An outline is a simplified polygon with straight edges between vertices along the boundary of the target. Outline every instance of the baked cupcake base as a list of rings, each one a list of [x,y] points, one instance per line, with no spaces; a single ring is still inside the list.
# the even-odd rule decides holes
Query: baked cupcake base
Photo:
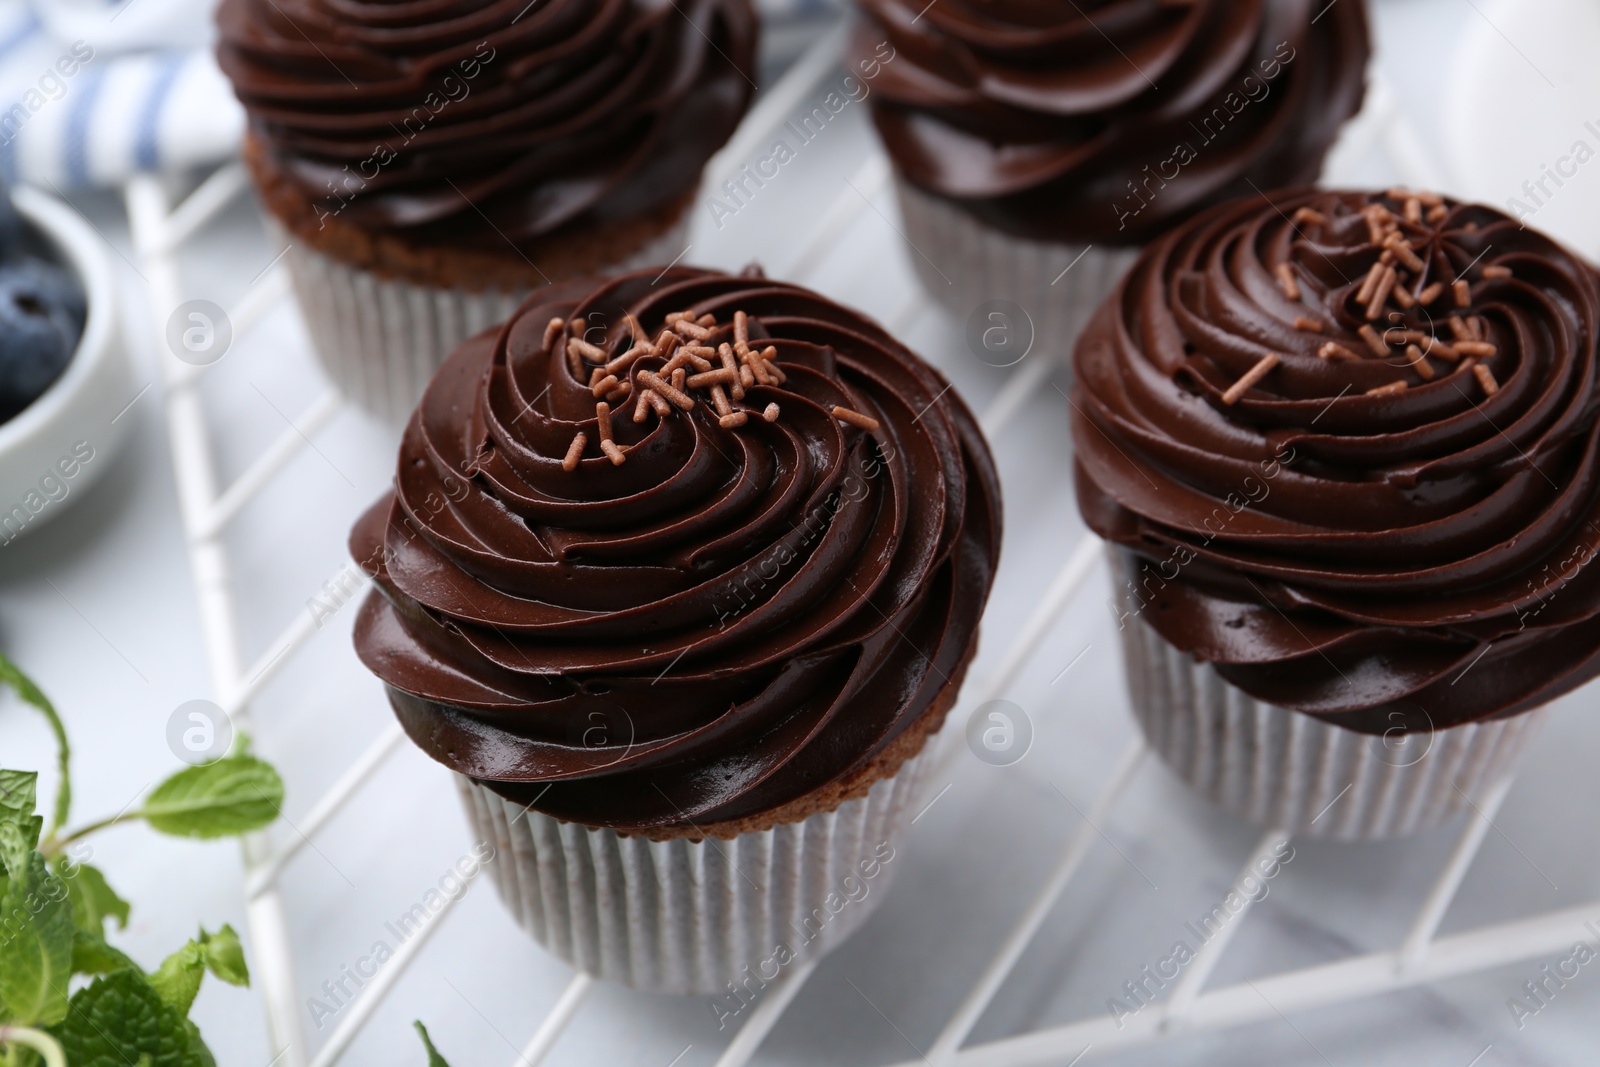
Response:
[[[682,994],[739,995],[727,1004],[730,1013],[797,962],[814,959],[844,941],[878,907],[892,875],[901,835],[910,817],[934,748],[931,744],[865,793],[831,810],[728,839],[676,837],[662,841],[564,822],[506,799],[464,775],[455,775],[475,837],[493,843],[498,856],[490,868],[502,901],[525,930],[551,952],[588,974],[644,990]]]
[[[989,226],[946,201],[925,192],[896,174],[896,186],[912,265],[929,294],[961,322],[990,300],[1008,300],[1022,307],[1034,325],[1033,351],[1049,356],[1069,356],[1083,328],[1138,258],[1139,248],[1076,245],[1023,239]]]
[[[247,137],[243,155],[267,210],[269,242],[290,249],[284,260],[318,360],[347,400],[395,424],[408,418],[436,370],[461,341],[506,320],[531,290],[553,281],[667,263],[681,256],[687,246],[692,196],[650,217],[606,228],[557,235],[525,258],[508,244],[502,252],[413,246],[395,236],[374,236],[334,215],[318,218],[314,204],[273,166],[258,141]]]
[[[1224,680],[1212,666],[1174,648],[1140,617],[1126,619],[1121,634],[1132,708],[1148,744],[1182,780],[1207,799],[1248,822],[1302,836],[1351,840],[1399,837],[1435,827],[1480,803],[1487,792],[1511,774],[1525,747],[1546,719],[1546,710],[1434,731],[1390,736],[1364,734],[1326,723],[1312,716],[1261,702]],[[1118,588],[1132,572],[1125,549],[1110,548]]]
[[[530,291],[526,286],[510,291],[426,285],[354,267],[294,239],[276,220],[268,219],[271,239],[291,246],[286,258],[293,288],[319,363],[343,395],[359,407],[392,423],[402,423],[417,406],[429,381],[451,352],[465,339],[505,321]],[[625,269],[667,262],[684,251],[689,223],[687,215],[613,268]]]

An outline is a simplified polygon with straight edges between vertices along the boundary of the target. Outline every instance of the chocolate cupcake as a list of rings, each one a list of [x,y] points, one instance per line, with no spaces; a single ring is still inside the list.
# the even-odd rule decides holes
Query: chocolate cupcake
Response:
[[[879,61],[872,112],[895,171],[911,261],[931,294],[962,320],[991,299],[1013,301],[1028,314],[1043,352],[1064,354],[1144,243],[1209,204],[1262,189],[1312,183],[1340,127],[1361,105],[1369,46],[1366,14],[1359,0],[1325,6],[1308,0],[1207,0],[1178,4],[1061,5],[1027,0],[978,5],[962,0],[860,0],[869,21],[858,31],[854,48],[862,63]]]
[[[736,128],[753,90],[756,24],[749,0],[699,0],[681,7],[630,0],[478,0],[396,5],[327,0],[222,0],[218,56],[250,118],[244,155],[280,240],[291,245],[288,264],[315,349],[336,385],[361,406],[399,422],[411,413],[433,372],[461,340],[505,319],[529,290],[568,278],[673,259],[685,251],[688,212],[706,162]]]
[[[1600,548],[1600,385],[1596,372],[1600,277],[1585,261],[1493,209],[1397,190],[1381,193],[1296,191],[1248,198],[1212,210],[1152,245],[1087,330],[1077,352],[1074,432],[1079,503],[1088,524],[1112,544],[1117,576],[1112,604],[1124,642],[1133,706],[1151,746],[1200,793],[1250,820],[1299,833],[1355,838],[1398,835],[1442,822],[1505,779],[1548,702],[1600,674],[1600,569],[1588,565]]]
[[[782,950],[793,957],[827,950],[861,922],[882,892],[930,738],[945,720],[972,655],[998,552],[1000,512],[995,469],[972,416],[938,373],[861,315],[791,284],[680,267],[541,289],[501,329],[471,338],[445,363],[404,432],[394,492],[360,520],[350,547],[378,582],[358,620],[356,642],[414,743],[456,773],[475,832],[498,847],[494,873],[504,902],[533,937],[583,970],[643,989],[715,993]]]

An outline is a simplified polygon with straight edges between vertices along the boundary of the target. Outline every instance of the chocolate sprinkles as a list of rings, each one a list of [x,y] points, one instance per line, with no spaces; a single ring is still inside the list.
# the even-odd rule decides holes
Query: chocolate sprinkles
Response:
[[[738,309],[732,319],[733,341],[709,345],[720,326],[714,315],[678,311],[663,316],[664,328],[653,342],[633,313],[624,314],[622,321],[633,343],[627,351],[606,362],[604,350],[581,337],[586,321],[576,317],[568,324],[555,317],[547,324],[543,344],[548,353],[565,329],[576,332],[563,345],[572,375],[581,380],[586,362],[593,365],[586,387],[595,398],[598,448],[615,465],[626,463],[627,451],[614,441],[611,418],[617,404],[633,399],[632,423],[645,423],[653,412],[657,418],[668,418],[675,409],[693,413],[705,396],[721,429],[734,430],[749,423],[752,414],[767,424],[777,421],[781,408],[770,402],[758,411],[736,406],[749,388],[782,385],[788,378],[777,362],[778,349],[770,344],[758,350],[750,342],[750,315]],[[877,421],[869,416],[841,406],[831,412],[838,420],[870,432],[880,429]],[[565,471],[576,471],[589,438],[585,433],[576,434],[561,465]],[[633,363],[646,356],[665,360],[660,371],[633,370]],[[640,386],[635,397],[634,381]]]

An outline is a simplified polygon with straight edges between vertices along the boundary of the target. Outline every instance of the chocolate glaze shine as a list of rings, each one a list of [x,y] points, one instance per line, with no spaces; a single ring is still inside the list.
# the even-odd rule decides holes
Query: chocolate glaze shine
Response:
[[[860,0],[870,21],[857,32],[855,52],[868,57],[885,37],[897,51],[874,84],[874,119],[896,167],[912,184],[955,201],[998,229],[1036,239],[1140,244],[1201,207],[1260,188],[1310,184],[1340,126],[1360,108],[1370,41],[1364,8],[1360,2],[1338,3],[1313,21],[1325,4],[1311,0],[1198,0],[1180,5],[1112,0],[1065,5],[1049,0],[946,0],[927,8],[922,0]]]
[[[378,580],[356,626],[359,655],[390,687],[391,701],[412,739],[437,760],[555,817],[627,830],[728,821],[774,809],[860,769],[927,712],[970,654],[996,562],[1000,513],[995,469],[973,419],[940,376],[869,320],[802,288],[762,278],[678,268],[547,287],[528,300],[504,327],[466,342],[443,367],[404,434],[394,492],[364,516],[351,536],[352,553]],[[722,322],[710,342],[731,341],[733,312],[748,312],[752,343],[776,348],[785,383],[747,388],[743,406],[757,413],[777,402],[781,416],[724,430],[707,404],[634,423],[627,403],[612,422],[626,461],[618,467],[599,454],[594,393],[571,373],[560,334],[545,348],[549,320],[585,318],[588,337],[611,359],[629,349],[628,311],[655,337],[668,313],[687,309]],[[573,472],[561,466],[574,433],[586,432],[589,446]],[[870,433],[833,417],[834,404],[878,420]],[[633,380],[664,362],[646,355],[625,371]]]
[[[277,164],[321,211],[373,232],[398,234],[421,244],[441,241],[503,249],[508,238],[521,247],[566,227],[640,218],[690,195],[705,163],[732,133],[753,91],[756,21],[748,0],[537,0],[438,0],[400,4],[355,0],[223,0],[219,10],[218,59],[248,113],[251,130]]]
[[[1596,366],[1600,319],[1600,275],[1580,258],[1491,208],[1443,202],[1439,223],[1400,226],[1427,266],[1409,282],[1409,293],[1445,283],[1432,306],[1386,307],[1370,321],[1359,290],[1380,253],[1360,212],[1374,202],[1400,215],[1402,201],[1380,195],[1302,191],[1253,197],[1213,209],[1153,244],[1088,329],[1077,351],[1074,426],[1079,504],[1093,530],[1134,552],[1140,571],[1112,602],[1126,625],[1136,617],[1255,697],[1364,732],[1444,727],[1528,711],[1600,673],[1600,500],[1600,387]],[[1495,354],[1483,359],[1429,359],[1425,378],[1401,346],[1406,328],[1457,345],[1449,317],[1482,321]],[[1232,405],[1223,400],[1228,388],[1270,353],[1281,361]],[[1459,273],[1470,282],[1471,308],[1456,308],[1449,285]],[[1359,327],[1375,324],[1389,354],[1371,356]],[[1289,299],[1278,267],[1291,264],[1301,298]],[[1321,358],[1330,341],[1362,358]],[[1330,221],[1302,222],[1306,207]],[[1396,381],[1404,391],[1368,394]]]

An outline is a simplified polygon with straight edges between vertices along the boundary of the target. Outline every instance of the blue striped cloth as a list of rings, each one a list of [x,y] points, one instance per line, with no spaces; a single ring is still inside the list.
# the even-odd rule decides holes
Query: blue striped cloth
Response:
[[[214,0],[0,0],[0,180],[66,188],[117,184],[138,170],[170,171],[213,165],[236,155],[244,128],[244,115],[212,54]],[[839,0],[755,0],[768,24],[792,23],[838,7]]]
[[[116,184],[137,170],[173,170],[213,164],[236,153],[243,129],[244,115],[210,53],[212,0],[0,0],[0,179],[64,188]]]

